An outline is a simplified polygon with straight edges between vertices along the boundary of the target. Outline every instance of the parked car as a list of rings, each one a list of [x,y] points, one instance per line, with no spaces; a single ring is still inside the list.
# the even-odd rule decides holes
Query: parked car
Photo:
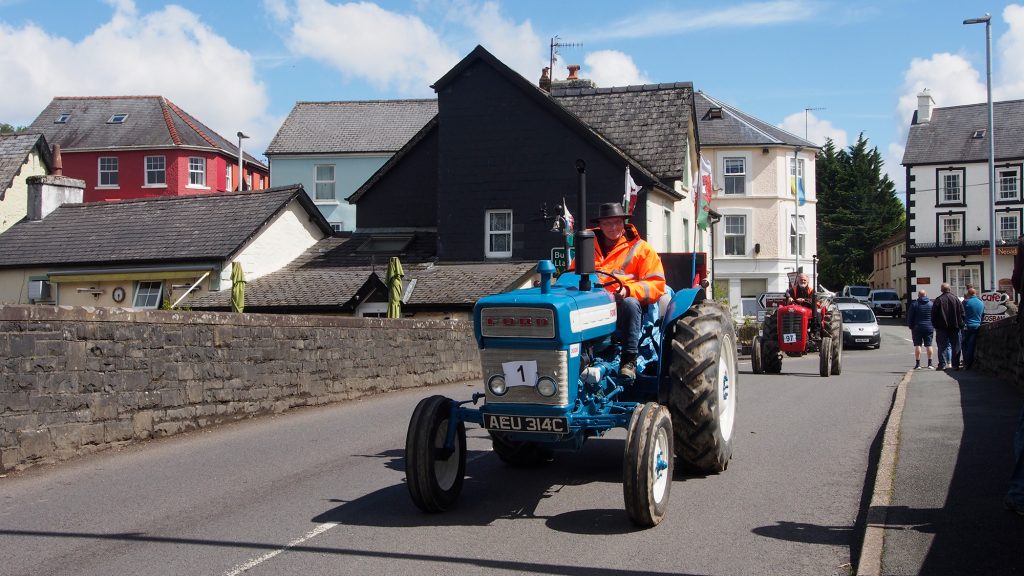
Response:
[[[861,304],[860,300],[854,297],[850,296],[837,296],[833,298],[833,302],[837,304],[846,303]]]
[[[876,317],[872,310],[866,305],[858,303],[840,303],[836,305],[842,314],[843,324],[843,348],[854,347],[880,348],[880,332]]]
[[[900,318],[903,314],[903,305],[896,291],[887,289],[875,289],[870,292],[868,299],[868,304],[876,315],[885,315]]]
[[[862,303],[867,304],[869,295],[871,291],[871,288],[867,286],[849,285],[844,287],[841,295],[847,297],[853,297]]]

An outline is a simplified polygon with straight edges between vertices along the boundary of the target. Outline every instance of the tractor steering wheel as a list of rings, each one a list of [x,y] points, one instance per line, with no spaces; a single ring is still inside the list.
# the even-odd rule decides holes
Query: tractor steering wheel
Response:
[[[604,288],[613,284],[617,284],[618,286],[617,292],[622,289],[626,288],[622,280],[613,274],[605,272],[598,270],[594,273],[604,275],[610,277],[612,281],[604,283],[598,283],[596,287]]]

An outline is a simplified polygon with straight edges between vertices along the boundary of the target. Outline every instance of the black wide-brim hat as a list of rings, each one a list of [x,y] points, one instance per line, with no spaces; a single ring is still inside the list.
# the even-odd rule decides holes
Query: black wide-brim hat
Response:
[[[597,224],[599,220],[606,218],[618,218],[627,219],[631,216],[625,212],[622,205],[616,202],[615,202],[601,204],[597,215],[590,220],[590,224]]]

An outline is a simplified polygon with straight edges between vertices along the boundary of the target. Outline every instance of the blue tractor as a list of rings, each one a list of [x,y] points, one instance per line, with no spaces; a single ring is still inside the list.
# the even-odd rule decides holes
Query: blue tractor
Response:
[[[620,427],[626,430],[623,479],[625,509],[632,522],[643,527],[657,526],[666,514],[676,457],[681,468],[703,475],[724,472],[732,455],[736,408],[737,364],[735,326],[727,307],[703,298],[695,304],[698,288],[675,290],[647,309],[636,378],[628,381],[618,375],[620,348],[613,338],[616,325],[616,303],[602,282],[616,282],[613,276],[594,270],[593,232],[576,227],[577,260],[576,269],[554,279],[555,267],[547,259],[538,262],[539,286],[483,297],[474,308],[474,331],[480,350],[483,390],[460,402],[438,395],[423,399],[414,410],[407,433],[405,459],[408,489],[415,504],[425,512],[443,512],[454,505],[462,488],[466,462],[466,423],[477,424],[488,431],[497,457],[511,466],[536,466],[548,461],[556,450],[579,450],[586,441]],[[580,168],[579,222],[585,221],[585,175]]]

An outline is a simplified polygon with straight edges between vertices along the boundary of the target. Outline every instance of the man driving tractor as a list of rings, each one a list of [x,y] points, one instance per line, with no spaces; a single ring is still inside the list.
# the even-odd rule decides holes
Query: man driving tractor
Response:
[[[656,302],[665,292],[666,283],[664,270],[658,253],[641,237],[634,225],[625,223],[629,216],[620,203],[605,203],[600,205],[598,215],[590,223],[597,223],[595,249],[595,266],[597,270],[614,275],[620,282],[610,282],[605,288],[614,294],[617,307],[617,333],[623,345],[619,374],[628,380],[635,379],[643,307]]]
[[[790,305],[795,303],[811,310],[813,314],[813,320],[817,332],[821,332],[821,320],[819,312],[815,302],[815,295],[814,288],[810,285],[808,276],[802,272],[798,277],[796,284],[792,285],[786,292],[786,304]]]

